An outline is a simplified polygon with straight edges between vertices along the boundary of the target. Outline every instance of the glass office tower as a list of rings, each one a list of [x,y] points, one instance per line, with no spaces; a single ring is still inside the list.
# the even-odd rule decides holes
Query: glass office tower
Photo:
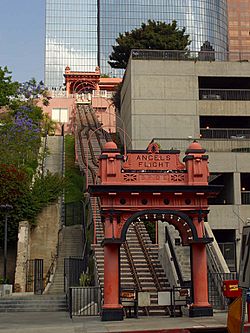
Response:
[[[196,51],[200,50],[201,46],[205,41],[209,41],[215,51],[225,53],[227,50],[227,0],[126,0],[100,0],[100,65],[102,72],[109,74],[114,72],[107,63],[108,56],[112,51],[111,45],[114,45],[115,40],[120,32],[130,31],[133,27],[138,27],[149,19],[164,21],[168,23],[175,19],[180,28],[186,27],[186,33],[190,34],[190,38],[192,42],[190,49]]]
[[[97,5],[95,0],[46,0],[46,26],[45,49],[45,83],[48,88],[59,88],[63,85],[64,79],[63,74],[66,66],[69,65],[71,70],[80,71],[93,71],[97,65]]]
[[[112,69],[107,62],[118,34],[138,27],[149,19],[164,21],[168,23],[175,19],[180,28],[185,27],[192,41],[190,49],[199,51],[204,41],[209,41],[215,51],[225,53],[228,46],[227,38],[228,34],[227,23],[227,0],[46,0],[46,48],[45,71],[45,84],[50,87],[62,82],[62,72],[67,64],[73,70],[85,71],[89,70],[94,71],[96,64],[100,65],[102,73],[112,76],[118,75],[119,71]]]

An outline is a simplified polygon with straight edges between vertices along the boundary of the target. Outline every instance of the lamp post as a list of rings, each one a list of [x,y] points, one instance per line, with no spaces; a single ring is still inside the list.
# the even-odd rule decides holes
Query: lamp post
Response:
[[[4,204],[6,205],[0,205],[0,210],[2,210],[5,214],[4,232],[4,273],[3,275],[4,283],[6,283],[7,273],[7,249],[8,231],[8,212],[13,209],[13,206],[8,204]]]

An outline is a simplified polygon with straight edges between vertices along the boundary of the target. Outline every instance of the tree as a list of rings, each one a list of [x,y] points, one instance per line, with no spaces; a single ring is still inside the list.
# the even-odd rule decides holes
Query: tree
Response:
[[[118,84],[113,95],[112,100],[113,104],[118,111],[120,111],[121,97],[120,97],[122,86],[122,82]]]
[[[19,86],[18,93],[19,100],[20,99],[26,102],[26,103],[34,105],[39,99],[42,101],[43,105],[47,106],[49,103],[49,92],[42,81],[41,80],[38,84],[35,79],[36,78],[33,78],[28,81],[23,83]]]
[[[130,32],[126,32],[123,34],[120,33],[118,38],[116,40],[117,45],[112,46],[113,51],[109,57],[110,59],[109,63],[112,68],[119,68],[126,69],[130,54],[131,49],[137,49],[180,50],[187,50],[187,46],[192,42],[189,39],[189,35],[185,34],[186,28],[179,29],[175,20],[168,24],[164,22],[148,20],[147,24],[142,23],[141,27],[135,29]]]
[[[29,221],[31,225],[36,225],[36,217],[43,208],[50,203],[55,201],[62,192],[65,186],[65,181],[60,175],[44,172],[41,163],[42,159],[48,151],[40,152],[41,140],[42,133],[47,133],[51,129],[52,125],[48,117],[44,117],[42,108],[38,106],[38,101],[42,100],[43,104],[48,103],[48,91],[44,86],[43,82],[38,83],[33,79],[21,84],[12,81],[8,67],[0,68],[0,107],[5,106],[4,110],[1,114],[0,125],[0,205],[11,204],[13,208],[9,213],[8,234],[8,241],[15,242],[17,237],[18,227],[18,223],[23,220]],[[4,237],[4,213],[0,208],[0,245]],[[39,164],[42,169],[38,168]]]
[[[4,68],[0,67],[0,107],[8,105],[10,101],[10,98],[17,95],[17,91],[19,87],[19,83],[17,82],[12,82],[12,81],[11,73],[8,69],[6,65]]]

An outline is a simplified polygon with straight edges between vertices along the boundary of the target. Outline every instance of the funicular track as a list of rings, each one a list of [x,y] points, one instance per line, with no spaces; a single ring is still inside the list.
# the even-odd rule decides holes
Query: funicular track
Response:
[[[163,270],[158,259],[157,246],[153,245],[143,223],[135,222],[129,227],[125,242],[121,248],[120,262],[121,272],[121,290],[135,290],[138,292],[148,292],[150,295],[150,305],[139,308],[139,313],[145,315],[169,313],[168,307],[158,307],[157,292],[164,290],[168,287],[167,281]],[[88,185],[98,183],[98,162],[97,158],[101,154],[101,150],[106,142],[111,140],[110,135],[101,128],[101,124],[99,123],[91,106],[87,105],[77,105],[76,124],[77,124],[76,139],[76,149],[79,166],[84,173],[88,173]],[[97,280],[103,291],[104,284],[104,258],[103,249],[101,246],[101,242],[104,236],[103,229],[103,225],[100,213],[100,203],[98,199],[91,197],[89,199],[96,232],[94,233],[96,238],[93,243],[94,256]]]

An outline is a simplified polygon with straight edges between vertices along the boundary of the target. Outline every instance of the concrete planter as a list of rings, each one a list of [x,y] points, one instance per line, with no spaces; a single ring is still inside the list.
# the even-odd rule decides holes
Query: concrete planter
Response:
[[[0,284],[0,297],[10,296],[12,293],[13,286],[10,284]]]

